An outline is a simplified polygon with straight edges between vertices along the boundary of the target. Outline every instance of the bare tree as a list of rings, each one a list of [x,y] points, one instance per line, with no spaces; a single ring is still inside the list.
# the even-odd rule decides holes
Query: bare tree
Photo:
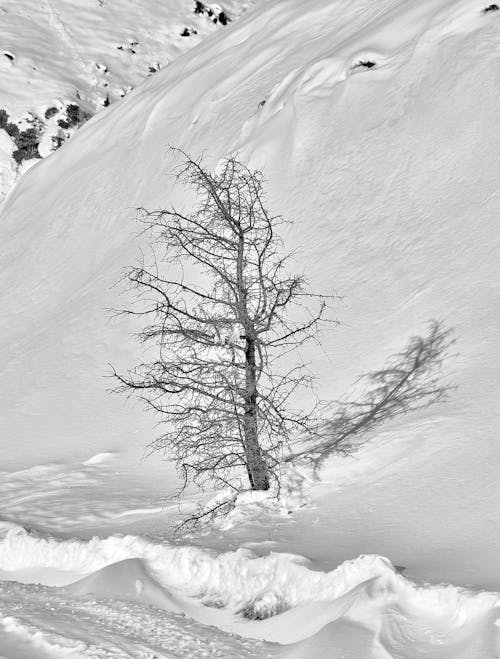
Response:
[[[358,382],[364,383],[365,394],[358,400],[348,400],[338,401],[322,414],[328,418],[318,426],[311,442],[305,450],[286,457],[289,462],[303,456],[309,458],[318,466],[331,454],[352,454],[360,442],[360,437],[393,417],[432,405],[445,400],[452,387],[441,381],[440,372],[443,361],[448,354],[450,346],[455,342],[452,331],[439,322],[430,321],[427,332],[422,336],[414,336],[402,351],[390,357],[382,368],[366,374],[360,378]]]
[[[308,430],[312,413],[294,407],[297,390],[310,385],[313,379],[298,358],[297,347],[316,337],[322,323],[330,322],[325,316],[331,297],[312,293],[304,276],[287,273],[291,254],[281,255],[282,241],[277,232],[285,220],[266,211],[263,173],[250,169],[233,157],[226,159],[215,174],[206,169],[202,162],[176,150],[184,159],[177,178],[196,192],[199,204],[188,214],[175,208],[150,211],[138,208],[139,217],[151,237],[154,264],[130,268],[126,277],[136,292],[135,302],[123,312],[148,319],[138,338],[150,349],[151,359],[124,374],[115,373],[122,391],[137,393],[165,422],[166,430],[152,442],[151,449],[163,451],[176,462],[185,486],[189,482],[241,489],[241,474],[246,474],[252,490],[268,490],[272,478],[279,479],[277,467],[295,432]]]

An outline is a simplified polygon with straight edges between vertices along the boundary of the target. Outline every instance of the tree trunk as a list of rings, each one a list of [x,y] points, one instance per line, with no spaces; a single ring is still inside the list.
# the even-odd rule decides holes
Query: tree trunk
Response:
[[[246,336],[245,359],[245,373],[246,377],[245,386],[245,407],[243,427],[244,431],[244,444],[247,470],[252,490],[269,490],[269,484],[268,468],[262,454],[258,439],[257,396],[257,386],[255,352],[255,339]]]

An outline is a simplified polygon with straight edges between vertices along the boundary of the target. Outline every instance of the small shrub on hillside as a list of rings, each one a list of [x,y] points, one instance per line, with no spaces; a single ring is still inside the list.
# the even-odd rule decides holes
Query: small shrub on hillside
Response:
[[[5,130],[11,138],[15,141],[18,139],[20,133],[19,129],[17,125],[11,122],[10,122],[6,125]]]
[[[220,22],[224,26],[228,24],[231,20],[222,9],[218,14],[215,14],[214,10],[208,6],[207,6],[200,0],[195,0],[194,14],[206,15],[211,18],[214,23]],[[187,34],[182,36],[188,36]]]
[[[16,148],[13,152],[12,156],[17,164],[21,164],[24,160],[41,157],[38,150],[40,135],[43,126],[43,122],[35,114],[30,114],[27,120],[32,126],[22,131],[19,128],[15,123],[9,121],[9,115],[5,109],[0,109],[0,129],[5,130],[15,143]]]
[[[32,127],[20,132],[16,140],[15,140],[17,148],[12,155],[15,161],[20,165],[24,160],[28,160],[34,158],[41,158],[38,148],[40,137],[38,131]]]
[[[80,107],[75,104],[68,104],[66,107],[67,120],[70,126],[77,126],[80,122]]]
[[[280,597],[275,597],[272,601],[268,602],[265,598],[261,599],[257,599],[247,604],[237,612],[244,618],[251,620],[264,620],[282,613],[290,609],[290,606]]]
[[[91,118],[91,115],[80,108],[80,106],[75,103],[69,103],[65,109],[65,118],[58,119],[58,126],[64,130],[80,127],[82,125]]]
[[[5,109],[0,109],[0,129],[4,129],[12,139],[16,140],[19,135],[19,129],[17,125],[9,121],[9,115]]]
[[[221,24],[225,26],[226,25],[230,22],[230,20],[226,13],[223,11],[221,11],[218,16],[218,19]]]
[[[227,602],[226,602],[221,599],[205,599],[207,600],[203,600],[203,605],[208,608],[222,609],[226,607],[227,606]]]
[[[48,108],[45,111],[44,115],[46,120],[48,120],[54,116],[59,112],[58,108],[52,106]]]
[[[72,127],[78,127],[86,123],[90,119],[92,115],[87,112],[80,107],[76,104],[68,104],[66,107],[67,120],[71,128]]]
[[[487,13],[493,11],[497,11],[499,10],[499,6],[496,4],[491,4],[483,9],[483,13]]]

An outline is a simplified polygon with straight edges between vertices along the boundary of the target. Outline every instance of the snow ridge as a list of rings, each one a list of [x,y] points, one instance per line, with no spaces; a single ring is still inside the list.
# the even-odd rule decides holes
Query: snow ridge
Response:
[[[141,558],[156,578],[164,587],[204,601],[207,605],[241,610],[251,606],[256,616],[267,617],[270,612],[284,610],[311,602],[328,602],[342,597],[354,589],[364,586],[364,594],[383,602],[404,599],[416,606],[440,615],[446,615],[460,625],[465,620],[487,612],[500,605],[500,597],[497,593],[477,592],[451,586],[417,586],[397,573],[388,559],[374,555],[364,555],[346,562],[328,573],[311,570],[295,557],[276,553],[260,556],[245,548],[220,554],[193,546],[179,546],[168,543],[154,543],[142,537],[127,535],[123,536],[95,537],[87,541],[39,537],[20,528],[8,528],[0,544],[0,563],[4,570],[15,573],[28,569],[51,568],[75,574],[88,575],[108,565],[132,558]]]

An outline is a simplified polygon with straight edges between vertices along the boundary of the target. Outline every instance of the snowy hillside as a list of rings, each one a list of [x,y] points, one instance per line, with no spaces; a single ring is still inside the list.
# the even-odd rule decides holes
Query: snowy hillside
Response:
[[[27,0],[5,0],[0,7],[0,109],[7,114],[0,117],[0,202],[20,174],[32,165],[36,158],[45,157],[58,148],[89,118],[122,98],[146,78],[152,75],[221,27],[226,26],[252,4],[252,0],[231,0],[223,5],[192,0],[169,0],[162,2],[151,0],[94,0],[84,3],[61,0],[48,0],[38,3]],[[24,138],[18,134],[30,131]]]
[[[198,656],[189,644],[205,633],[188,625],[216,624],[220,629],[263,640],[264,644],[226,648],[221,656],[346,657],[353,659],[493,659],[499,655],[499,461],[498,334],[500,329],[499,200],[498,54],[500,47],[500,11],[479,0],[312,0],[274,0],[245,15],[170,64],[82,127],[68,144],[29,170],[3,205],[0,226],[0,356],[0,441],[6,526],[0,549],[2,576],[45,586],[2,584],[4,604],[0,649],[26,644],[25,656],[37,656],[34,637],[47,656]],[[294,220],[286,245],[299,249],[298,268],[307,271],[316,289],[334,289],[344,298],[335,310],[341,325],[324,339],[322,350],[303,353],[320,380],[321,398],[341,397],[361,373],[375,369],[436,317],[455,330],[457,354],[444,363],[444,378],[456,385],[447,403],[394,420],[369,437],[369,444],[351,461],[332,459],[318,484],[309,484],[308,505],[283,516],[250,505],[234,528],[187,540],[181,548],[169,543],[166,523],[177,511],[161,509],[158,498],[176,488],[170,467],[152,458],[138,465],[144,446],[155,436],[154,421],[135,403],[109,395],[109,363],[121,368],[135,363],[139,349],[126,322],[111,322],[105,309],[120,306],[119,274],[138,257],[134,207],[158,208],[172,202],[189,207],[193,199],[171,176],[176,162],[167,145],[179,146],[213,166],[231,152],[266,172],[271,210]],[[157,635],[148,640],[144,625],[126,629],[153,603]],[[103,621],[87,624],[89,598],[104,598],[103,592],[122,603],[101,602]],[[177,651],[166,643],[171,628],[182,629],[187,649]],[[48,586],[66,584],[91,574],[90,580],[63,591]],[[177,619],[179,609],[199,622]],[[68,612],[72,609],[82,612],[78,624]],[[405,567],[405,579],[391,564]],[[16,525],[35,526],[29,534]]]

